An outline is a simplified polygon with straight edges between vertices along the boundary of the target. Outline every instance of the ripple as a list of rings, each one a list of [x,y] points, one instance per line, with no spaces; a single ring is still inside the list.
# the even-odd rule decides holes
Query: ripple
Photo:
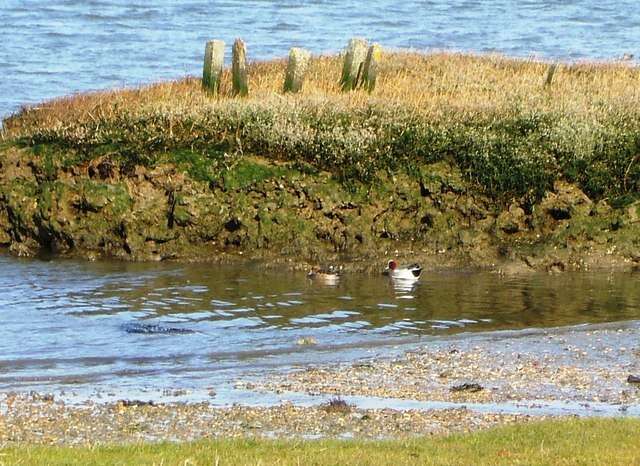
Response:
[[[555,276],[540,274],[516,278],[503,278],[490,274],[430,274],[428,281],[421,282],[410,294],[398,294],[384,277],[351,274],[339,288],[311,287],[304,273],[286,275],[242,266],[213,271],[205,265],[94,263],[23,260],[0,255],[0,371],[7,377],[0,388],[11,387],[12,360],[44,360],[15,370],[15,375],[38,378],[38,384],[46,383],[46,373],[61,378],[87,377],[118,384],[118,376],[106,369],[92,369],[98,358],[107,358],[132,382],[148,376],[137,372],[137,361],[142,361],[155,377],[187,371],[210,374],[222,366],[210,367],[209,354],[224,354],[226,371],[250,363],[289,365],[335,353],[332,347],[365,349],[411,335],[422,338],[438,338],[452,333],[532,328],[640,318],[640,291],[634,276],[613,274],[566,274]],[[128,334],[119,327],[126,322],[191,329],[195,333],[183,336]],[[319,342],[302,349],[295,343],[303,335]],[[37,384],[25,379],[15,384]],[[262,352],[252,359],[246,356]]]
[[[211,305],[218,307],[225,307],[234,306],[235,304],[231,302],[222,300],[213,299],[210,301]]]

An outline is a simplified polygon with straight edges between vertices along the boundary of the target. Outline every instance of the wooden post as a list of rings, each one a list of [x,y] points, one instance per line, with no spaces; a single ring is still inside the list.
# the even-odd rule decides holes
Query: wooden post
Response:
[[[544,85],[545,87],[550,85],[552,81],[557,67],[557,63],[552,63],[548,68],[545,77],[544,81]]]
[[[247,96],[248,94],[248,79],[246,63],[246,47],[244,42],[239,38],[235,40],[232,51],[232,75],[233,91],[234,95]]]
[[[369,49],[364,64],[364,69],[362,79],[362,85],[368,92],[372,92],[375,88],[379,65],[381,58],[382,50],[379,44],[372,44]]]
[[[220,89],[220,82],[224,61],[224,51],[225,45],[224,41],[218,40],[213,40],[206,43],[203,72],[203,81],[202,81],[204,89],[214,94],[218,94]]]
[[[356,88],[361,77],[363,65],[367,54],[367,40],[360,38],[352,38],[349,42],[346,50],[341,81],[342,91],[348,91]]]
[[[284,92],[289,92],[296,93],[301,91],[311,56],[310,52],[304,49],[295,47],[290,49],[284,84]]]

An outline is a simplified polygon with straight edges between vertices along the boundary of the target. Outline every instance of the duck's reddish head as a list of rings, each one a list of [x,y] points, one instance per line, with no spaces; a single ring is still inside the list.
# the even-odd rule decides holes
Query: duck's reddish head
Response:
[[[397,262],[394,260],[389,260],[388,264],[388,268],[391,270],[395,270],[398,266]]]

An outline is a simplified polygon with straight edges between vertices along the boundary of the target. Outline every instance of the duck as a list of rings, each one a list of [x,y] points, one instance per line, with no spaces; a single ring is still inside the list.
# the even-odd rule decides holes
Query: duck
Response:
[[[327,267],[314,267],[308,272],[307,277],[310,279],[317,280],[324,283],[329,284],[333,284],[337,283],[340,277],[340,269],[332,265]]]
[[[393,279],[408,280],[418,280],[421,275],[422,269],[420,265],[416,263],[409,265],[405,267],[399,267],[397,261],[393,260],[389,260],[387,267],[383,273],[387,275]]]

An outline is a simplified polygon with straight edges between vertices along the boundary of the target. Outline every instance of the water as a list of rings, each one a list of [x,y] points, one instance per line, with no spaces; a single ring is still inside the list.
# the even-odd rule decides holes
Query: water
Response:
[[[640,290],[635,276],[602,274],[535,275],[508,279],[492,274],[432,274],[412,289],[396,289],[382,277],[348,276],[336,287],[317,286],[301,273],[267,272],[251,266],[233,267],[22,260],[0,255],[0,390],[40,387],[117,387],[132,392],[152,387],[204,390],[246,371],[288,367],[311,362],[341,361],[362,356],[388,355],[405,344],[457,333],[640,319]],[[152,2],[124,0],[0,0],[0,117],[45,99],[91,90],[135,85],[200,74],[205,41],[217,37],[230,44],[238,35],[246,40],[252,60],[285,56],[291,46],[303,46],[319,54],[339,51],[350,37],[363,36],[391,47],[407,47],[425,51],[437,49],[568,60],[617,58],[628,52],[640,56],[640,11],[635,2],[479,0],[392,2],[388,0],[356,1],[247,1],[159,0]],[[127,333],[124,326],[132,321],[194,330],[191,334],[165,335]],[[297,345],[302,338],[315,338],[316,345]]]
[[[309,280],[303,272],[271,271],[252,265],[239,266],[160,264],[25,260],[0,254],[0,390],[63,387],[115,386],[132,390],[148,387],[171,389],[200,389],[232,381],[241,374],[284,369],[308,363],[323,363],[392,354],[395,347],[462,332],[475,332],[640,319],[640,290],[635,274],[536,274],[518,277],[503,277],[490,273],[430,273],[414,286],[396,286],[384,276],[345,275],[337,286],[328,286]],[[193,331],[179,334],[146,334],[126,332],[131,322]],[[313,339],[314,344],[301,344],[301,339]]]
[[[397,2],[386,0],[357,1],[353,0],[302,1],[230,0],[211,2],[200,0],[159,0],[152,2],[133,0],[0,0],[0,117],[15,111],[25,104],[34,104],[44,99],[89,90],[135,85],[200,73],[205,40],[220,38],[231,44],[235,37],[242,37],[247,41],[250,58],[257,59],[285,56],[291,46],[303,46],[317,53],[339,51],[351,36],[363,36],[391,47],[407,47],[423,50],[442,49],[478,52],[495,52],[524,57],[573,59],[615,59],[626,53],[640,54],[640,10],[634,0],[603,2],[595,0],[576,0],[560,2],[549,0],[440,0]]]

